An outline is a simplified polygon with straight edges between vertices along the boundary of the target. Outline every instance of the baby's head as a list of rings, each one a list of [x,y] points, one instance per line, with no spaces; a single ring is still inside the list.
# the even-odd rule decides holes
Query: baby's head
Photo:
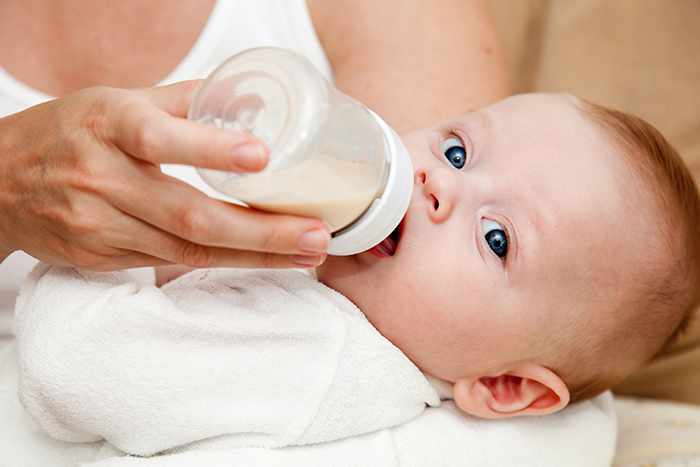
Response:
[[[349,257],[330,257],[317,271],[318,278],[356,303],[375,327],[425,372],[453,383],[455,402],[467,412],[489,418],[554,412],[571,402],[589,398],[609,388],[663,350],[684,325],[697,298],[700,256],[697,244],[700,204],[693,180],[676,153],[654,129],[638,119],[584,102],[569,95],[535,94],[510,97],[484,109],[464,115],[446,125],[409,134],[403,138],[415,166],[414,192],[409,209],[396,234],[371,251]]]

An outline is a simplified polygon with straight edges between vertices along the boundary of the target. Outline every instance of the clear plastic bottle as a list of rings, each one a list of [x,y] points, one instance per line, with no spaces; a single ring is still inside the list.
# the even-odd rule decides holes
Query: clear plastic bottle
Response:
[[[204,169],[195,169],[209,187],[203,188],[201,183],[192,183],[191,173],[164,170],[189,182],[211,196],[231,202],[241,201],[257,209],[315,217],[323,220],[333,234],[329,254],[348,255],[367,250],[384,240],[399,223],[408,208],[413,184],[413,173],[409,156],[397,134],[374,113],[327,82],[307,59],[291,51],[278,48],[262,47],[245,51],[230,58],[219,66],[204,82],[191,103],[188,118],[217,127],[254,135],[267,145],[270,155],[267,167],[259,173],[241,174]]]

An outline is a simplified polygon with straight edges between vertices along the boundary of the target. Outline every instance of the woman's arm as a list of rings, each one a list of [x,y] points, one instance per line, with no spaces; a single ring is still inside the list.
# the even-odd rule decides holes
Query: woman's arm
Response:
[[[479,108],[507,96],[509,91],[505,56],[486,1],[480,0],[307,0],[311,16],[335,73],[337,87],[375,111],[401,134],[447,121],[473,108]]]

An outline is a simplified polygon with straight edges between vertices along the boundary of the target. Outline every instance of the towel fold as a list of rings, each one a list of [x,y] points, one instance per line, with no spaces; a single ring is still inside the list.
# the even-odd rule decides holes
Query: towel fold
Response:
[[[13,330],[18,342],[19,398],[37,424],[58,440],[90,442],[104,438],[122,451],[142,456],[200,448],[279,447],[332,441],[399,425],[420,415],[427,405],[439,406],[439,398],[425,377],[395,346],[381,336],[350,301],[300,271],[245,271],[228,269],[195,271],[159,289],[126,272],[97,273],[38,265],[20,291]]]

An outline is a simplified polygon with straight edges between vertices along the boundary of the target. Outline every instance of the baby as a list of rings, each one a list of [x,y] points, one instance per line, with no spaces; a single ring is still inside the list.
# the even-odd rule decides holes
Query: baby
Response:
[[[636,118],[564,95],[522,95],[508,98],[482,110],[470,112],[444,126],[410,134],[403,138],[414,163],[415,183],[412,202],[396,236],[370,251],[351,257],[330,257],[317,270],[317,279],[351,299],[386,338],[402,350],[424,372],[454,383],[454,400],[465,411],[487,418],[549,413],[610,388],[635,369],[663,351],[684,327],[698,295],[700,239],[698,190],[678,155],[651,126]]]
[[[363,327],[347,304],[358,306],[377,334],[372,343],[389,342],[423,373],[451,385],[454,401],[466,413],[487,418],[548,414],[598,395],[665,350],[683,329],[698,298],[700,274],[700,203],[696,186],[682,162],[657,131],[639,119],[562,94],[532,94],[511,97],[478,111],[469,112],[443,126],[408,134],[403,139],[411,156],[415,172],[412,200],[406,216],[394,234],[369,251],[349,257],[330,257],[314,271],[319,284],[306,275],[299,283],[305,291],[288,299],[291,308],[299,297],[310,309],[324,300],[341,310],[346,330]],[[30,360],[80,352],[77,339],[56,337],[60,349],[53,353],[30,345],[28,335],[49,319],[63,330],[83,327],[87,309],[118,303],[147,312],[153,307],[180,302],[152,287],[148,306],[139,305],[140,288],[125,289],[123,279],[111,284],[115,275],[76,272],[58,273],[62,282],[44,282],[39,276],[18,301],[15,327],[25,382],[19,385],[24,404],[35,418],[45,417],[63,399],[44,395],[62,385],[29,373],[39,367]],[[289,270],[275,283],[274,272],[252,272],[252,282],[246,282],[246,272],[218,270],[216,285],[198,286],[209,273],[195,272],[166,285],[163,291],[199,288],[191,309],[216,301],[225,317],[227,302],[256,308],[275,295],[274,288],[290,293]],[[114,309],[91,321],[114,320],[104,327],[118,333],[126,349],[130,335],[129,324]],[[318,410],[333,416],[373,418],[375,411],[342,412],[325,400]],[[375,374],[390,378],[395,364],[401,374],[413,374],[394,353]],[[421,407],[440,403],[417,382],[411,395]],[[208,316],[198,333],[210,340],[225,326]],[[264,337],[270,342],[285,334],[284,327],[297,322],[296,316]],[[173,349],[188,331],[185,327],[165,337]],[[383,389],[404,396],[401,380],[377,379],[395,387]],[[79,313],[68,312],[60,300],[68,294]],[[111,332],[94,337],[95,356]],[[383,360],[375,355],[367,356],[357,371]],[[169,445],[165,444],[135,452],[147,455]],[[323,357],[321,347],[303,358]],[[43,428],[63,424],[54,416]],[[342,354],[350,356],[354,336]],[[193,357],[199,351],[196,345],[187,348]],[[156,320],[158,325],[169,319],[167,313]],[[280,382],[281,391],[288,391],[290,383]],[[353,366],[339,359],[343,371]],[[287,299],[279,299],[274,306],[284,307]],[[63,425],[75,428],[78,423],[73,419]],[[325,345],[337,338],[319,338]],[[95,414],[84,417],[93,424]],[[264,344],[256,355],[264,356]],[[324,310],[318,320],[331,314]]]

